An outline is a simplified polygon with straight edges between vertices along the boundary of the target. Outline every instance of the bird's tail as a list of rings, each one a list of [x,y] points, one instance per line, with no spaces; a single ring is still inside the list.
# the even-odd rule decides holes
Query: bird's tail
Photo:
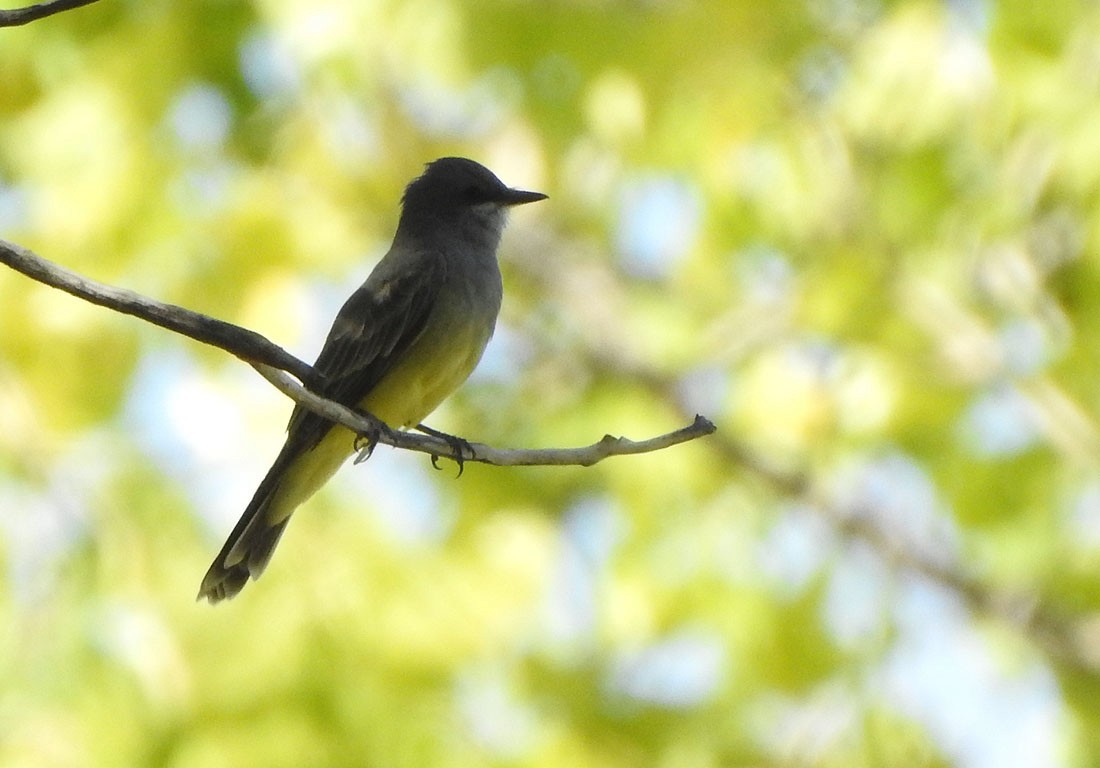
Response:
[[[270,559],[290,518],[290,513],[274,516],[270,512],[286,468],[292,458],[285,449],[272,466],[258,487],[252,499],[203,578],[197,598],[214,603],[234,597],[245,585],[249,579],[258,579]]]

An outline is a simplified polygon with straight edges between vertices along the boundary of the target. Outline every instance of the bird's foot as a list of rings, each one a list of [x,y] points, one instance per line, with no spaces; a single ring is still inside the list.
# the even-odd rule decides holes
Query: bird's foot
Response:
[[[394,430],[380,420],[370,414],[356,408],[358,413],[371,421],[374,425],[371,429],[357,434],[353,446],[358,455],[354,459],[354,464],[359,464],[369,459],[383,436],[393,440]]]
[[[416,429],[425,434],[445,441],[451,449],[451,453],[449,457],[457,463],[459,468],[456,478],[462,475],[467,455],[472,459],[476,455],[470,443],[465,439],[431,428],[422,423],[416,425]],[[439,454],[431,454],[432,466],[437,470],[443,469],[438,465]]]

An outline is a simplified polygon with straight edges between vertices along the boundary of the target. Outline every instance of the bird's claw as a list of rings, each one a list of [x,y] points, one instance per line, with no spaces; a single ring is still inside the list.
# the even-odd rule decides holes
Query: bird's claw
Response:
[[[353,463],[358,464],[369,460],[383,435],[392,438],[393,432],[387,425],[375,419],[376,425],[369,430],[357,434],[352,448],[358,453]]]
[[[446,442],[452,451],[449,457],[458,464],[458,472],[455,479],[460,478],[464,471],[466,456],[474,457],[476,454],[468,441],[462,438],[430,428],[423,424],[417,424],[417,430]],[[439,470],[443,469],[438,464],[440,454],[431,454],[431,462],[434,469]]]
[[[353,444],[353,449],[358,454],[352,462],[357,465],[369,460],[378,444],[377,435],[372,436],[362,433],[357,435]]]

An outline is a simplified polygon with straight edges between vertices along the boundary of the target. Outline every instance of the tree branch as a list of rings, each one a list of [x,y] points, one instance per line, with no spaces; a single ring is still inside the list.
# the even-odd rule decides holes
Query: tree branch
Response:
[[[606,435],[600,441],[584,447],[552,449],[499,449],[482,443],[465,443],[461,456],[456,455],[456,447],[446,440],[435,436],[383,429],[377,436],[378,442],[398,448],[466,462],[470,461],[500,466],[591,466],[608,457],[657,451],[714,433],[717,428],[704,417],[696,415],[693,423],[675,431],[640,441]],[[376,418],[314,394],[280,370],[257,363],[256,370],[274,386],[296,402],[313,411],[360,434],[376,434],[380,422]]]
[[[43,284],[59,289],[97,305],[140,318],[151,323],[229,352],[251,364],[264,364],[290,372],[304,382],[312,384],[314,375],[312,367],[253,331],[174,305],[155,301],[128,290],[118,288],[94,281],[46,260],[23,247],[0,239],[0,262]]]
[[[673,432],[640,441],[633,441],[608,435],[592,445],[577,448],[508,450],[477,443],[453,444],[442,438],[393,430],[371,415],[319,396],[309,388],[317,385],[317,376],[311,367],[257,333],[175,305],[158,302],[135,293],[91,280],[39,257],[30,250],[0,239],[0,262],[33,279],[100,306],[130,315],[229,352],[249,363],[274,386],[302,406],[377,442],[438,457],[449,457],[459,462],[472,461],[500,466],[565,465],[591,466],[607,457],[652,452],[712,434],[717,428],[707,419],[697,415],[692,424]]]
[[[97,0],[50,0],[36,5],[21,8],[0,10],[0,27],[9,27],[18,26],[65,11],[91,4]]]

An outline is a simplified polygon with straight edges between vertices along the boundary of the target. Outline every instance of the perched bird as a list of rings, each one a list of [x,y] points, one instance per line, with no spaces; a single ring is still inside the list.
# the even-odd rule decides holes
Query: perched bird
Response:
[[[508,208],[544,199],[544,194],[508,188],[488,169],[469,159],[449,157],[434,161],[405,188],[398,227],[389,251],[338,312],[314,367],[320,381],[318,393],[345,405],[366,410],[393,428],[416,426],[464,381],[476,366],[493,332],[502,297],[502,282],[496,255]],[[198,596],[213,603],[232,597],[263,572],[294,510],[314,494],[354,451],[356,434],[297,405],[290,418],[285,444],[202,581]]]

